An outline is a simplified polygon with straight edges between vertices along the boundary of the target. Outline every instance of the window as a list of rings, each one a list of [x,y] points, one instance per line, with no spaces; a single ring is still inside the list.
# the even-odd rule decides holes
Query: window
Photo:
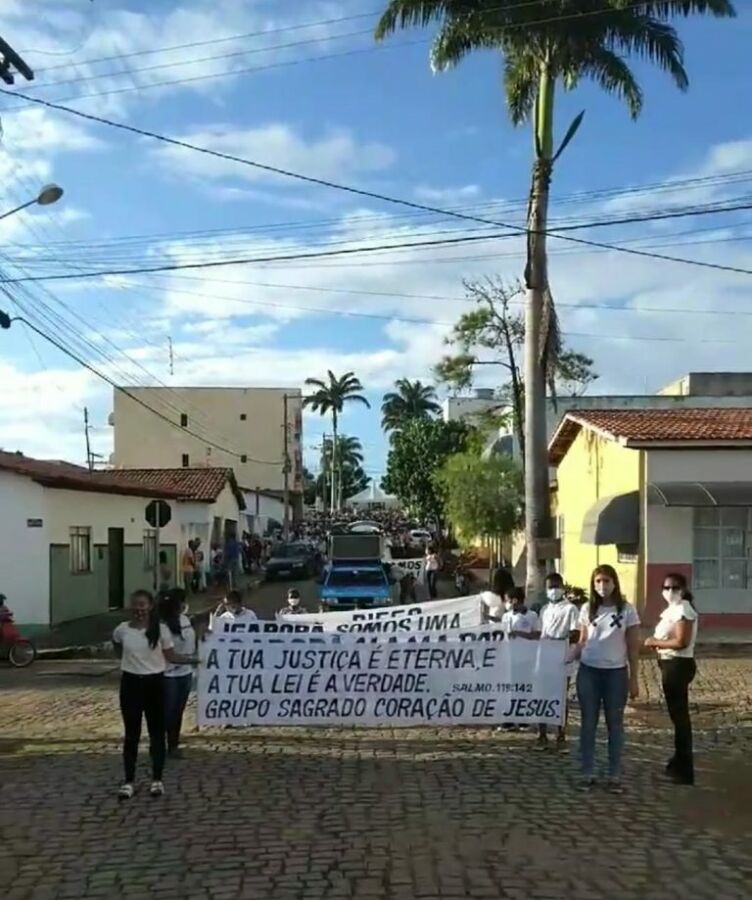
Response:
[[[246,413],[241,413],[240,415],[240,419],[241,421],[245,421],[247,420],[247,416]]]
[[[190,461],[189,454],[182,454],[182,467],[186,468],[190,466]]]
[[[243,463],[247,463],[248,459],[247,455],[246,454],[242,454],[240,458],[242,464]]]
[[[752,587],[752,564],[749,559],[749,551],[752,546],[752,509],[741,507],[694,509],[694,585],[696,589],[716,589],[745,590]]]
[[[157,554],[156,530],[152,529],[145,529],[143,533],[143,549],[144,571],[153,571],[155,567]]]
[[[181,413],[180,418],[180,423],[181,427],[187,427],[188,425],[188,418],[187,414],[183,413]]]
[[[71,573],[76,574],[87,573],[91,571],[91,528],[87,526],[72,526],[70,529],[70,565]]]

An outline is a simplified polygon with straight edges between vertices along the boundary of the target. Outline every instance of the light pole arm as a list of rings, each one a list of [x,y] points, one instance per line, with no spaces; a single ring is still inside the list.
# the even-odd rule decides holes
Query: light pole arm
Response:
[[[38,199],[34,197],[34,199],[4,213],[0,214],[0,220],[4,219],[12,215],[29,207],[38,203]]]

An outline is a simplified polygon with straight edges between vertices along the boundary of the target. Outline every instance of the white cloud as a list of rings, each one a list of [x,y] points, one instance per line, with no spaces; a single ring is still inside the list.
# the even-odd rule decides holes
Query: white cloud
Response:
[[[427,202],[441,204],[456,204],[466,202],[475,199],[481,194],[481,188],[476,184],[468,184],[463,186],[438,188],[426,185],[420,185],[415,188],[414,193],[417,199]]]
[[[21,155],[32,153],[36,156],[45,154],[54,155],[66,152],[77,152],[103,149],[107,144],[101,139],[93,135],[89,129],[74,118],[38,107],[33,107],[20,110],[2,119],[2,143],[11,152]]]
[[[348,129],[330,130],[321,137],[307,138],[296,132],[290,125],[281,122],[240,130],[230,125],[215,125],[181,135],[182,140],[218,151],[290,171],[301,171],[314,178],[344,180],[361,174],[381,171],[392,165],[396,157],[392,149],[378,142],[359,142]],[[265,182],[287,187],[300,187],[300,183],[264,170],[169,145],[162,145],[152,151],[166,170],[183,178],[190,175],[202,179],[231,179],[239,181]]]

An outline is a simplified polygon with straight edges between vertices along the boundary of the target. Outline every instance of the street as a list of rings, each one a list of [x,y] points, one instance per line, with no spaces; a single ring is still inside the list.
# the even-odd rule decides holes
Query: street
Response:
[[[576,792],[572,757],[531,752],[532,734],[479,729],[341,730],[268,729],[196,733],[190,704],[185,759],[168,764],[165,798],[149,798],[144,746],[135,799],[125,804],[114,798],[121,775],[115,665],[98,661],[39,663],[27,671],[0,670],[2,705],[0,836],[0,879],[6,900],[97,897],[120,898],[362,898],[366,900],[408,900],[412,898],[615,898],[748,898],[752,831],[751,694],[752,660],[703,658],[692,696],[697,739],[698,787],[687,790],[666,785],[659,773],[669,752],[669,734],[653,663],[643,664],[640,705],[628,715],[626,795]]]

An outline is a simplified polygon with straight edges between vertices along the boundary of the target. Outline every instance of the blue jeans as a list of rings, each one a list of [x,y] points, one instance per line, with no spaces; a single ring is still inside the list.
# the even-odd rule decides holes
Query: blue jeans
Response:
[[[629,677],[627,667],[615,669],[601,669],[581,664],[577,676],[577,692],[581,716],[580,749],[582,772],[585,777],[593,777],[594,771],[595,741],[601,706],[603,706],[608,734],[608,773],[610,778],[619,778],[621,774],[621,762],[624,743],[624,711],[628,696]]]
[[[183,676],[171,677],[164,676],[165,716],[165,728],[167,736],[167,748],[169,752],[178,749],[183,716],[192,685],[192,673]]]

